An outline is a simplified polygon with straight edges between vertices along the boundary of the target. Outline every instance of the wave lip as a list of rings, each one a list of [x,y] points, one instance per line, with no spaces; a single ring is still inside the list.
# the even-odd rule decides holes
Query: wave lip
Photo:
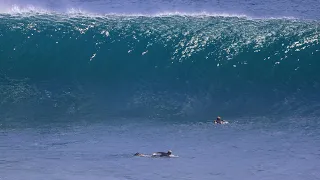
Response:
[[[99,17],[108,16],[120,16],[137,17],[141,16],[148,17],[159,17],[174,16],[178,16],[207,17],[247,17],[247,15],[243,14],[221,13],[212,13],[204,11],[198,12],[194,12],[172,11],[163,12],[149,13],[121,13],[117,12],[101,13],[102,14],[92,12],[78,8],[69,8],[67,9],[63,12],[41,8],[31,5],[26,6],[24,7],[16,5],[13,5],[6,8],[2,8],[0,12],[4,14],[58,14],[68,14],[72,15],[91,16],[101,16]]]
[[[234,17],[250,19],[300,19],[293,16],[260,16],[254,17],[256,16],[250,16],[244,13],[239,14],[235,13],[220,12],[222,13],[204,11],[196,12],[172,11],[162,11],[151,13],[133,13],[117,12],[97,13],[79,8],[67,8],[64,10],[51,10],[53,9],[39,7],[32,5],[21,6],[17,5],[3,5],[0,9],[0,14],[21,15],[66,15],[84,17],[106,17],[110,16],[119,17],[169,17],[173,16],[196,17],[200,17],[198,18],[207,17]]]

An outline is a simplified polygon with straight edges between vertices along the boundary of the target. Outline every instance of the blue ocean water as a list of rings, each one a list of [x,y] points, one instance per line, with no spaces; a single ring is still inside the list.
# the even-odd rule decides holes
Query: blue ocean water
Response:
[[[319,1],[304,1],[211,1],[169,0],[147,1],[125,0],[120,1],[102,0],[45,0],[1,0],[0,5],[0,180],[39,179],[203,179],[320,179],[320,148],[319,124],[320,109],[320,76],[319,72],[320,44]],[[149,154],[171,149],[178,158],[145,158],[132,156],[137,152]],[[225,125],[214,125],[213,120],[219,115],[230,122]]]

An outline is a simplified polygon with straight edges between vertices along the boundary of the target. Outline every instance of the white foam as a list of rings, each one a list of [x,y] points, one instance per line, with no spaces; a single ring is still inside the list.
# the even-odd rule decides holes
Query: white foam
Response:
[[[225,13],[205,12],[207,11],[195,12],[170,11],[164,12],[158,12],[149,14],[145,13],[117,13],[111,12],[102,14],[96,13],[91,12],[80,8],[69,8],[64,11],[57,11],[44,8],[32,5],[23,5],[25,6],[17,5],[12,5],[4,4],[0,3],[0,14],[10,14],[14,15],[21,14],[31,15],[38,14],[45,14],[49,15],[51,14],[58,15],[56,14],[64,15],[84,17],[106,17],[110,16],[119,17],[161,17],[180,16],[200,18],[207,17],[233,17],[251,19],[297,19],[293,17],[253,17],[243,14]]]
[[[21,6],[15,5],[11,5],[13,6],[5,6],[0,9],[0,13],[9,14],[48,14],[53,12],[48,10],[47,9],[41,8],[36,7],[32,5]]]

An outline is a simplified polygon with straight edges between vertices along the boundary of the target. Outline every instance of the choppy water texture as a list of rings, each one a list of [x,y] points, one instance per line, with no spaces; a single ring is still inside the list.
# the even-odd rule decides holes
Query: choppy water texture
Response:
[[[226,179],[320,179],[318,171],[320,164],[319,134],[320,44],[319,1],[286,2],[178,1],[22,1],[0,1],[0,179],[8,180],[29,179]],[[132,156],[135,152],[148,153],[171,150],[180,158],[141,158]],[[221,126],[215,125],[211,122],[218,114],[231,123]]]

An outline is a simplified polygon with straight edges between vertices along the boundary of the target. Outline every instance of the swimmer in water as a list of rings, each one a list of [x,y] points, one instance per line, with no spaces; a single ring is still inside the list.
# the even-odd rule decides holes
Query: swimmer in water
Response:
[[[170,150],[167,151],[169,152],[157,152],[152,154],[152,157],[170,157],[171,154],[172,156],[172,151]]]
[[[219,115],[214,122],[216,124],[223,124],[224,123],[224,119],[223,121]]]
[[[172,155],[172,151],[170,150],[167,152],[156,152],[151,155],[149,155],[143,154],[138,152],[134,154],[134,156],[145,157],[170,157]]]

